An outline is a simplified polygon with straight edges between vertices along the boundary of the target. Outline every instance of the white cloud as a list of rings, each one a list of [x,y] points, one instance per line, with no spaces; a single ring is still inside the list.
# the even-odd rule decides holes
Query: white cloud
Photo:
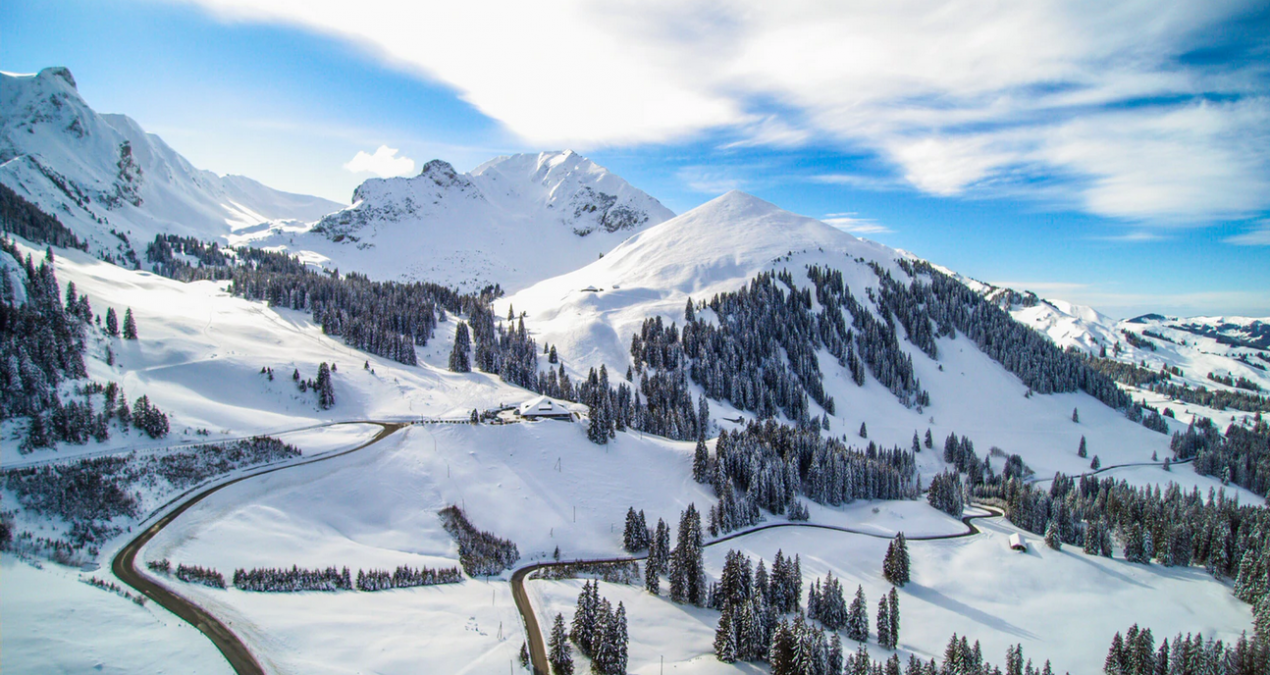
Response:
[[[853,213],[831,213],[822,217],[821,221],[843,231],[858,235],[891,233],[892,230],[872,219],[858,217]]]
[[[389,177],[405,175],[413,172],[415,168],[414,160],[404,156],[397,157],[399,150],[382,145],[371,155],[364,151],[360,151],[348,162],[342,166],[347,170],[354,173],[372,173],[382,177]]]
[[[392,65],[454,88],[462,98],[533,146],[582,148],[681,140],[711,129],[730,129],[743,137],[730,145],[791,146],[829,139],[849,148],[877,152],[917,189],[940,196],[1012,187],[1038,191],[1033,178],[1064,178],[1067,202],[1101,215],[1167,224],[1225,218],[1270,207],[1270,159],[1264,149],[1269,106],[1257,65],[1211,68],[1179,64],[1177,57],[1222,35],[1226,23],[1256,7],[1256,0],[1129,0],[1111,3],[1073,3],[1066,0],[899,0],[883,3],[647,0],[606,3],[560,0],[529,3],[500,0],[413,4],[376,0],[183,0],[208,7],[226,19],[291,23],[362,45]],[[1209,91],[1240,102],[1221,104],[1189,103]]]
[[[1247,232],[1227,238],[1226,242],[1240,245],[1263,246],[1270,246],[1270,220],[1262,220],[1257,222],[1253,228]]]

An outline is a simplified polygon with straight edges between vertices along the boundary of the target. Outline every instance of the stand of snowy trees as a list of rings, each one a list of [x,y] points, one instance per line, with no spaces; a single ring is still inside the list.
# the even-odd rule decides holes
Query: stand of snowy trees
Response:
[[[214,588],[223,589],[227,587],[223,575],[216,570],[195,565],[191,566],[179,564],[175,572],[176,578],[187,583],[197,583]]]
[[[469,522],[463,511],[458,506],[453,505],[443,508],[439,513],[444,528],[457,542],[460,554],[460,563],[464,571],[470,576],[490,576],[499,574],[512,567],[519,558],[518,548],[513,542],[479,530]]]
[[[978,487],[977,494],[984,498],[995,499],[1004,505],[1006,516],[1014,525],[1040,535],[1050,530],[1060,543],[1081,547],[1086,554],[1113,556],[1113,537],[1122,544],[1126,561],[1149,564],[1153,561],[1166,566],[1201,566],[1218,579],[1233,579],[1235,595],[1256,607],[1270,598],[1270,510],[1263,506],[1240,505],[1221,491],[1210,491],[1206,500],[1197,489],[1187,493],[1173,483],[1161,491],[1160,486],[1136,488],[1123,481],[1089,475],[1075,479],[1059,474],[1047,490],[1011,478]]]
[[[721,501],[709,511],[709,531],[715,536],[758,522],[760,507],[774,514],[785,514],[800,493],[818,503],[836,506],[859,499],[914,499],[919,495],[914,458],[911,453],[900,448],[882,449],[872,442],[863,450],[848,446],[839,439],[822,437],[817,429],[791,427],[768,420],[762,423],[750,423],[745,429],[722,432],[716,440],[714,456],[695,463],[694,472],[702,482],[710,482]]]
[[[591,672],[595,675],[625,675],[628,661],[628,650],[629,638],[626,611],[622,602],[614,609],[609,601],[599,595],[598,582],[585,583],[579,596],[569,636],[580,652],[590,658],[592,663]]]
[[[47,555],[60,562],[72,562],[76,553],[83,550],[95,556],[99,544],[122,531],[120,518],[136,518],[142,512],[139,491],[143,486],[164,494],[183,489],[243,467],[273,462],[300,456],[299,449],[271,437],[259,436],[249,439],[203,445],[160,453],[136,453],[72,460],[33,467],[7,469],[0,473],[0,485],[13,494],[24,512],[36,516],[54,518],[58,528],[66,528],[60,539],[36,539],[31,532],[20,532],[4,546],[9,550],[31,555]]]
[[[349,570],[346,566],[340,570],[333,567],[322,569],[304,569],[294,566],[290,569],[282,568],[270,568],[236,569],[232,576],[232,585],[241,590],[265,592],[335,591],[352,589],[352,582]]]
[[[1194,673],[1211,673],[1215,675],[1270,675],[1270,625],[1266,625],[1253,638],[1243,635],[1232,645],[1224,644],[1221,640],[1205,639],[1202,634],[1177,634],[1172,640],[1166,639],[1157,648],[1150,628],[1141,629],[1135,624],[1128,629],[1123,636],[1118,631],[1114,636],[1106,658],[1103,671],[1105,675],[1186,675]],[[1270,615],[1263,620],[1270,623]]]
[[[445,584],[462,582],[462,577],[457,567],[432,569],[425,566],[417,569],[406,566],[399,566],[392,572],[381,570],[359,571],[356,580],[356,589],[363,591],[373,591]]]
[[[875,267],[883,288],[878,299],[907,324],[909,339],[933,357],[935,345],[925,339],[925,335],[944,336],[960,332],[976,343],[979,349],[999,363],[1034,391],[1041,394],[1077,391],[1084,391],[1112,408],[1124,410],[1131,406],[1131,400],[1109,377],[1095,370],[1082,360],[1060,349],[1045,336],[1014,320],[1008,313],[985,299],[964,284],[921,261],[899,260],[898,264],[914,280],[907,286],[895,280],[885,271]]]
[[[1219,433],[1212,421],[1206,418],[1200,418],[1190,424],[1186,432],[1174,434],[1171,447],[1177,459],[1194,459],[1192,466],[1197,473],[1217,477],[1226,484],[1233,483],[1262,496],[1270,495],[1270,426],[1263,420],[1258,420],[1253,430],[1231,424],[1224,435]]]

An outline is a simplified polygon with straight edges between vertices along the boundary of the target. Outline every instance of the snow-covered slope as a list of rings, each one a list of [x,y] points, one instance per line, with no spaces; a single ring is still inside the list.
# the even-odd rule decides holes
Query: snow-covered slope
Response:
[[[527,314],[525,321],[538,343],[556,346],[566,367],[576,377],[585,377],[589,369],[605,365],[612,379],[621,378],[631,363],[629,345],[646,318],[660,316],[665,323],[683,323],[686,300],[707,301],[716,293],[737,291],[759,272],[788,270],[798,288],[810,287],[805,266],[818,265],[840,270],[853,296],[866,306],[880,283],[871,263],[902,280],[907,278],[897,261],[906,255],[877,243],[861,240],[815,220],[798,216],[748,194],[732,192],[631,238],[604,257],[576,271],[537,284],[496,302],[496,315],[505,316],[509,306]],[[970,437],[983,452],[994,446],[1019,455],[1040,475],[1088,471],[1088,461],[1075,454],[1082,434],[1097,445],[1103,464],[1148,461],[1153,453],[1168,453],[1168,437],[1148,430],[1082,392],[1028,397],[1028,387],[964,336],[938,338],[938,359],[932,359],[906,340],[899,324],[899,347],[912,359],[915,375],[930,394],[930,406],[907,408],[870,373],[861,387],[827,350],[818,353],[825,391],[836,403],[836,413],[830,416],[832,434],[851,433],[866,423],[870,441],[907,447],[913,435],[930,429],[937,440],[953,432]],[[754,417],[721,401],[709,402],[714,419]],[[934,453],[923,453],[918,463],[924,476],[943,469]],[[1079,408],[1082,424],[1070,423],[1072,408]],[[712,310],[700,310],[696,316],[718,321]],[[814,406],[811,415],[825,414]]]
[[[313,221],[341,206],[319,197],[279,192],[243,176],[222,176],[196,168],[157,136],[145,132],[134,120],[123,115],[97,113],[79,96],[74,78],[68,69],[53,67],[32,75],[0,74],[0,181],[46,212],[53,215],[88,243],[92,252],[126,256],[129,243],[139,256],[156,233],[170,233],[225,242],[232,233],[273,220]],[[111,232],[125,234],[126,241]]]
[[[1061,348],[1073,347],[1087,354],[1109,358],[1153,371],[1170,370],[1170,383],[1212,390],[1270,395],[1270,319],[1239,317],[1198,317],[1182,318],[1151,314],[1118,321],[1089,307],[1059,300],[1043,299],[1031,292],[995,286],[957,275],[958,279],[1011,314],[1016,320],[1045,335]],[[1189,421],[1193,415],[1208,417],[1224,426],[1243,417],[1245,413],[1239,410],[1220,410],[1172,399],[1133,387],[1125,387],[1134,397],[1158,407],[1167,405],[1182,421]],[[1244,380],[1243,388],[1214,379]]]
[[[674,216],[658,201],[592,161],[570,151],[498,157],[463,175],[441,159],[428,162],[418,176],[368,180],[355,190],[352,206],[323,218],[310,234],[281,230],[261,243],[277,243],[308,252],[313,259],[381,277],[401,277],[476,287],[496,282],[511,290],[571,270],[599,257],[627,236]]]

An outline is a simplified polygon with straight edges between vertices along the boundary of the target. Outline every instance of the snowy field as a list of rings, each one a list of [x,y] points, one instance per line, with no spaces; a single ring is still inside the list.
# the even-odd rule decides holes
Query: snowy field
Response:
[[[151,602],[142,607],[113,593],[78,581],[87,574],[45,561],[41,570],[7,555],[0,562],[0,595],[3,599],[3,622],[0,639],[4,673],[14,675],[40,675],[96,673],[127,675],[142,673],[187,673],[191,675],[224,675],[234,672],[214,646],[198,630]],[[97,578],[114,581],[113,575],[95,572]]]
[[[971,538],[909,543],[914,580],[899,591],[901,619],[898,653],[905,662],[910,654],[942,660],[944,648],[953,632],[981,642],[985,658],[1002,665],[1007,647],[1017,643],[1038,665],[1051,658],[1056,672],[1100,673],[1112,636],[1135,623],[1152,629],[1157,641],[1195,630],[1228,641],[1251,627],[1250,609],[1200,568],[1166,568],[1086,556],[1073,546],[1054,552],[1025,532],[1032,545],[1023,555],[1010,550],[1006,540],[1016,529],[999,519],[977,521],[984,534]],[[659,674],[663,657],[667,672],[697,673],[763,672],[758,665],[718,663],[712,648],[719,612],[674,604],[667,599],[664,579],[662,597],[652,596],[639,587],[601,583],[600,594],[614,603],[625,602],[630,626],[629,673]],[[891,586],[881,577],[881,563],[888,541],[820,530],[786,528],[762,532],[706,549],[706,573],[717,580],[729,546],[770,564],[777,550],[801,555],[804,605],[809,584],[829,571],[842,581],[845,596],[861,584],[870,603],[871,655],[875,660],[891,654],[876,643],[876,602]],[[541,625],[548,625],[557,612],[570,622],[583,581],[535,581],[528,584]],[[854,651],[856,644],[844,637],[844,650]]]

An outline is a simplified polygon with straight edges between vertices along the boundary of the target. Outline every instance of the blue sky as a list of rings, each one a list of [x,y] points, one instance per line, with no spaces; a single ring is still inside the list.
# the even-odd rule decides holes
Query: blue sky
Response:
[[[0,4],[0,69],[17,73],[68,65],[85,99],[100,112],[125,112],[204,169],[251,176],[274,187],[346,201],[358,183],[378,172],[412,171],[436,156],[465,171],[498,154],[570,147],[589,156],[681,213],[733,187],[981,279],[1097,307],[1117,317],[1141,313],[1270,315],[1270,39],[1270,8],[1254,2],[1069,2],[719,3],[395,3],[261,0],[10,2]]]

